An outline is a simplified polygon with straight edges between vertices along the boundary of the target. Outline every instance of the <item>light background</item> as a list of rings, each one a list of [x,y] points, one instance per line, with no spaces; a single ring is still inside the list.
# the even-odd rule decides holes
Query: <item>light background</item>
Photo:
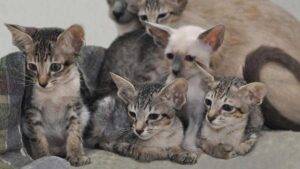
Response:
[[[75,23],[83,25],[86,32],[86,45],[96,45],[106,47],[110,44],[117,35],[115,27],[112,21],[108,18],[106,0],[0,0],[0,57],[17,50],[17,48],[12,45],[10,34],[4,25],[4,23],[9,23],[18,24],[24,26],[49,27],[55,26],[65,28]],[[272,0],[287,10],[299,19],[300,19],[300,0]]]

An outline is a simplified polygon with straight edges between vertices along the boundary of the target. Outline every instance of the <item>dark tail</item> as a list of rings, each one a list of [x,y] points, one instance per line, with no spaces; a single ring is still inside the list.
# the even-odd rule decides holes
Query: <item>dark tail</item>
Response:
[[[249,54],[246,58],[245,65],[243,71],[243,75],[245,80],[249,83],[257,81],[260,81],[260,73],[264,65],[268,63],[273,62],[279,64],[290,71],[295,76],[298,81],[300,81],[300,63],[295,59],[286,53],[282,50],[278,48],[263,46],[257,49]],[[282,116],[280,112],[273,106],[267,97],[266,97],[261,107],[264,114],[265,120],[265,124],[269,127],[273,129],[277,129],[292,130],[300,131],[300,125],[293,122]]]

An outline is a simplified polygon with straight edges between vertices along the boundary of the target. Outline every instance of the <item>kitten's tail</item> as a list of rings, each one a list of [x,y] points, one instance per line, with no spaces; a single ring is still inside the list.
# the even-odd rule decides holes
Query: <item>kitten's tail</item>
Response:
[[[282,50],[278,48],[269,47],[265,46],[261,46],[256,50],[250,53],[246,58],[243,74],[244,78],[248,83],[257,81],[261,81],[260,76],[261,71],[264,66],[268,63],[273,62],[278,64],[290,71],[296,78],[300,83],[300,63],[295,59],[286,53]],[[273,129],[278,129],[293,130],[300,131],[300,124],[291,121],[284,117],[280,111],[275,108],[267,97],[266,97],[261,107],[265,117],[265,122],[267,126]],[[280,91],[281,89],[277,89]]]

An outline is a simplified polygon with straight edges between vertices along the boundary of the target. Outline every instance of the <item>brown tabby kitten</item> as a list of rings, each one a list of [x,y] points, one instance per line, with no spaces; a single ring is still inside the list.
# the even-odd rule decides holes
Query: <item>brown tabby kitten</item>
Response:
[[[206,108],[207,110],[201,131],[197,142],[204,152],[214,157],[226,159],[233,158],[239,155],[244,155],[252,149],[257,141],[258,135],[263,125],[264,121],[259,105],[261,104],[267,92],[266,86],[263,83],[255,82],[248,84],[243,79],[236,77],[223,77],[216,80],[207,72],[199,66],[197,66],[201,72],[201,76],[204,76],[205,81],[208,85],[208,92],[205,99]]]
[[[82,27],[78,25],[73,25],[65,30],[57,28],[35,28],[23,27],[16,25],[10,25],[6,25],[12,35],[13,42],[24,54],[26,58],[26,71],[25,94],[23,102],[23,116],[22,129],[28,140],[32,157],[36,159],[44,156],[55,155],[66,157],[72,165],[79,166],[91,163],[90,158],[85,155],[82,143],[82,137],[83,131],[89,119],[89,113],[83,103],[81,96],[81,78],[80,73],[75,62],[75,57],[79,52],[84,42],[84,31]]]
[[[187,84],[184,79],[177,79],[169,84],[165,85],[157,83],[148,83],[134,86],[131,82],[115,74],[110,74],[118,89],[117,96],[112,95],[101,100],[97,103],[96,116],[92,119],[94,126],[92,136],[87,140],[88,144],[97,145],[102,149],[115,152],[121,155],[131,157],[139,161],[148,162],[155,160],[171,160],[178,163],[185,164],[192,164],[196,162],[198,157],[196,153],[186,151],[181,148],[181,144],[183,137],[183,126],[175,113],[180,110],[186,101]],[[125,112],[129,112],[127,116]]]

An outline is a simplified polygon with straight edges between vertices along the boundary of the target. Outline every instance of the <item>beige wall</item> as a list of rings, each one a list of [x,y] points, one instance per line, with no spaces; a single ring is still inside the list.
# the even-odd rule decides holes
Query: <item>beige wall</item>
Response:
[[[98,45],[106,47],[109,45],[116,36],[116,31],[114,26],[108,17],[107,12],[106,0],[0,0],[0,57],[17,50],[11,43],[11,38],[9,33],[4,26],[3,23],[12,23],[27,26],[39,26],[37,27],[56,26],[65,28],[74,23],[78,23],[84,26],[86,31],[86,44],[91,45]],[[300,19],[300,0],[272,0],[287,9]]]

